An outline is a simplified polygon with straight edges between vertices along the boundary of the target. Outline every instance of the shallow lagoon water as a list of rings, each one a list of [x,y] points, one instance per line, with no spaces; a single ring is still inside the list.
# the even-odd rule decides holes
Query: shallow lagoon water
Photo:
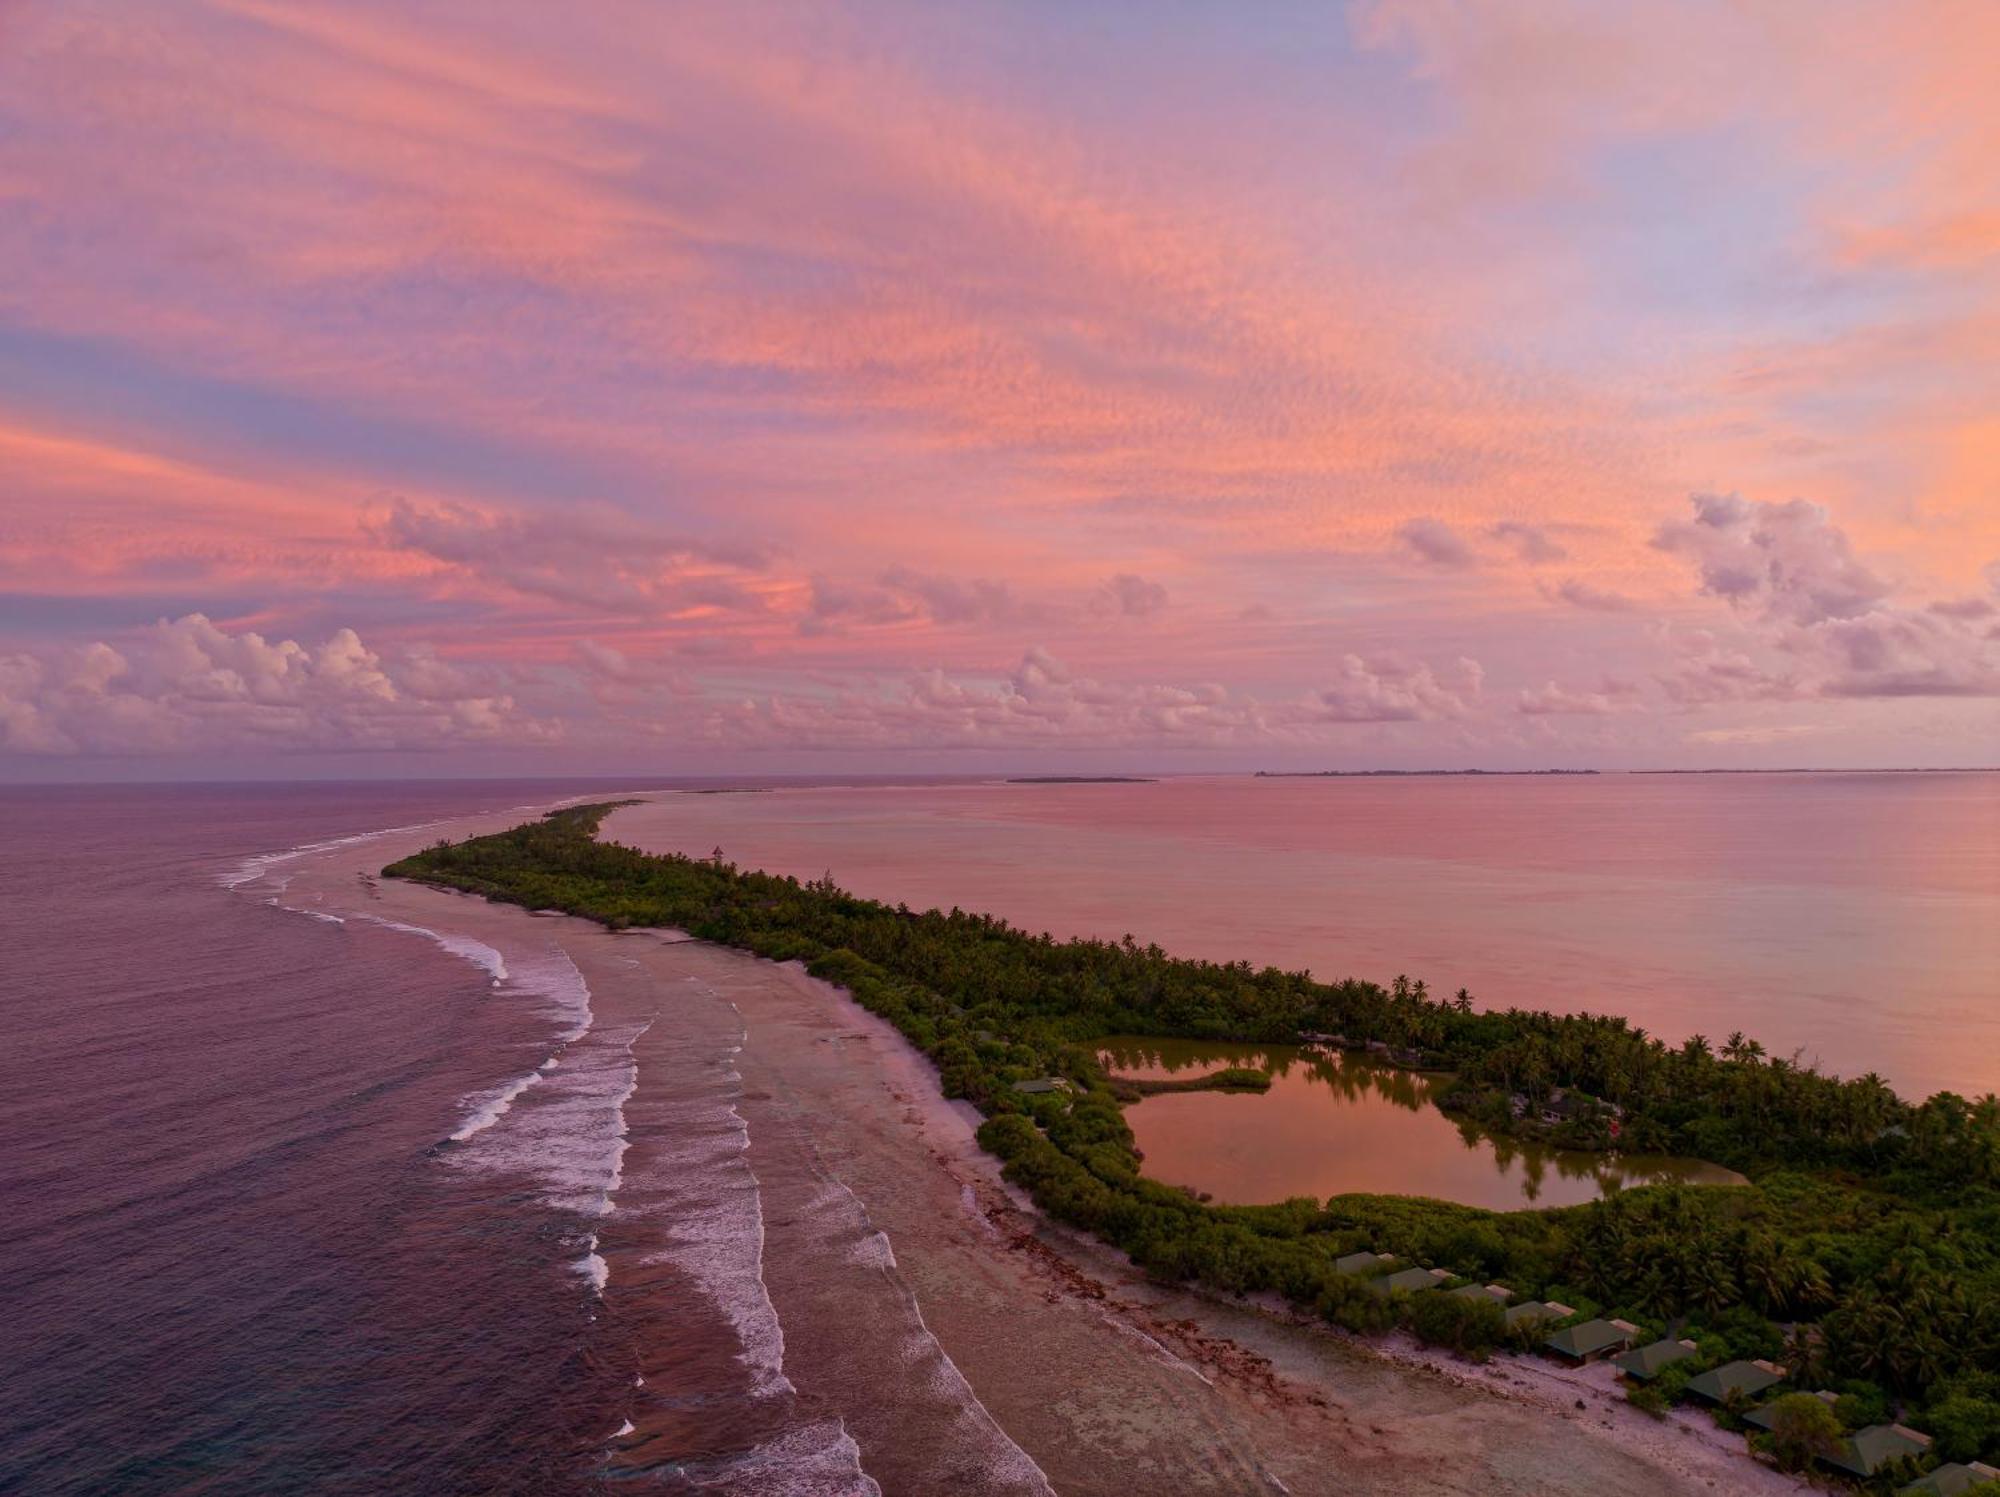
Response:
[[[1273,1086],[1265,1093],[1205,1091],[1159,1094],[1125,1110],[1149,1175],[1163,1182],[1200,1191],[1229,1204],[1269,1203],[1297,1196],[1373,1193],[1427,1196],[1494,1210],[1579,1204],[1629,1186],[1675,1180],[1693,1184],[1744,1184],[1735,1172],[1701,1161],[1653,1156],[1611,1156],[1535,1147],[1459,1125],[1431,1103],[1444,1078],[1367,1064],[1354,1058],[1284,1046],[1243,1046],[1179,1039],[1119,1037],[1099,1042],[1102,1060],[1115,1074],[1156,1079],[1192,1077],[1233,1065],[1269,1070]]]

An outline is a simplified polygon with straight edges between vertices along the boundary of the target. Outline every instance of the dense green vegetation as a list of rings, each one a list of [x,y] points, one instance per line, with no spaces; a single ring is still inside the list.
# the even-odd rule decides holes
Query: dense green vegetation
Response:
[[[1405,1325],[1428,1341],[1479,1355],[1508,1337],[1496,1305],[1437,1293],[1383,1296],[1332,1267],[1336,1256],[1366,1247],[1461,1276],[1698,1339],[1701,1357],[1671,1369],[1654,1398],[1666,1398],[1695,1371],[1739,1356],[1783,1360],[1800,1389],[1837,1388],[1849,1428],[1892,1413],[1936,1435],[1939,1459],[2000,1458],[2000,1103],[1942,1095],[1911,1106],[1872,1076],[1844,1082],[1777,1058],[1737,1035],[1717,1051],[1699,1036],[1673,1048],[1614,1017],[1475,1009],[1466,993],[1435,1001],[1422,983],[1317,982],[1306,973],[1177,959],[1133,940],[1059,942],[962,910],[917,912],[850,896],[827,879],[802,883],[707,860],[645,854],[595,837],[607,806],[582,806],[501,834],[427,849],[384,872],[623,926],[667,926],[777,960],[798,959],[895,1025],[935,1062],[945,1094],[969,1099],[987,1118],[979,1139],[1049,1214],[1105,1238],[1151,1272],[1229,1292],[1273,1292],[1357,1331]],[[1283,1043],[1314,1032],[1379,1043],[1458,1073],[1460,1104],[1497,1128],[1515,1126],[1510,1098],[1539,1102],[1560,1088],[1616,1103],[1624,1147],[1705,1156],[1747,1173],[1751,1188],[1647,1187],[1584,1207],[1497,1213],[1425,1199],[1356,1195],[1252,1207],[1213,1206],[1142,1176],[1117,1094],[1088,1042],[1118,1032]],[[1607,1111],[1561,1122],[1562,1142],[1608,1144]],[[1023,1094],[1014,1083],[1049,1075],[1068,1079],[1069,1090]]]
[[[1250,1067],[1230,1066],[1191,1077],[1162,1079],[1113,1075],[1106,1077],[1109,1088],[1120,1101],[1135,1101],[1150,1095],[1208,1090],[1261,1092],[1269,1090],[1273,1080],[1267,1071]]]

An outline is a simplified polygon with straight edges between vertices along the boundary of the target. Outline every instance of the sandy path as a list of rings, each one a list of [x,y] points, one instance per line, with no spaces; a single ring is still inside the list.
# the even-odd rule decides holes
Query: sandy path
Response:
[[[1044,1221],[1008,1189],[973,1141],[974,1119],[939,1097],[930,1067],[891,1028],[800,970],[657,932],[621,933],[365,876],[440,833],[431,830],[331,850],[287,865],[286,905],[361,913],[471,936],[522,960],[559,950],[589,982],[594,1029],[629,1045],[634,1084],[622,1110],[629,1147],[596,1237],[608,1276],[602,1307],[636,1381],[609,1459],[674,1490],[929,1493],[1241,1493],[1684,1497],[1684,1493],[1791,1493],[1803,1490],[1684,1421],[1653,1422],[1595,1384],[1531,1364],[1474,1368],[1409,1348],[1379,1350],[1273,1315],[1144,1283],[1119,1256]],[[507,816],[450,826],[456,838],[517,821]],[[745,1469],[741,1452],[761,1450],[767,1465]],[[688,1451],[735,1456],[710,1468]]]

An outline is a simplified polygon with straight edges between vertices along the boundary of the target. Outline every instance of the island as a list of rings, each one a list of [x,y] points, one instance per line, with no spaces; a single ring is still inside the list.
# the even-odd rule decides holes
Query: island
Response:
[[[1109,775],[1091,776],[1077,775],[1012,776],[1005,782],[1011,784],[1056,785],[1081,784],[1126,784],[1157,783],[1153,779],[1145,777]]]
[[[1301,778],[1405,778],[1591,776],[1601,773],[1593,769],[1570,769],[1554,768],[1530,770],[1494,770],[1469,768],[1465,769],[1389,769],[1298,771],[1256,771],[1252,777],[1278,779]]]
[[[1177,958],[1155,944],[1036,937],[987,914],[890,907],[836,887],[601,841],[611,803],[570,807],[502,833],[433,846],[386,867],[384,875],[595,920],[613,930],[661,927],[777,961],[797,960],[899,1030],[932,1063],[940,1089],[983,1115],[978,1141],[1045,1213],[1110,1243],[1147,1274],[1226,1297],[1264,1294],[1356,1334],[1402,1329],[1429,1345],[1476,1357],[1511,1346],[1578,1360],[1643,1353],[1627,1373],[1633,1402],[1656,1410],[1686,1398],[1705,1403],[1780,1460],[1979,1460],[2000,1430],[2000,1098],[1902,1100],[1876,1075],[1844,1080],[1773,1055],[1745,1035],[1670,1044],[1614,1015],[1479,1009],[1465,992],[1434,997],[1421,982],[1319,981],[1307,973]],[[1123,1112],[1144,1090],[1106,1072],[1092,1041],[1115,1033],[1357,1048],[1396,1064],[1450,1072],[1451,1103],[1486,1127],[1547,1133],[1575,1146],[1653,1150],[1713,1160],[1745,1175],[1743,1186],[1642,1186],[1582,1206],[1498,1212],[1408,1196],[1358,1195],[1223,1207],[1146,1177]],[[1818,1395],[1825,1414],[1802,1422],[1796,1397]],[[1256,1088],[1254,1076],[1216,1074],[1209,1084]],[[1911,1433],[1893,1452],[1881,1430]]]

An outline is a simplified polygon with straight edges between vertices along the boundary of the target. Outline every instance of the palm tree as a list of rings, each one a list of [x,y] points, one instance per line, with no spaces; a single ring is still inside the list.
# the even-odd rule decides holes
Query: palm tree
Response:
[[[1832,1377],[1825,1337],[1816,1325],[1800,1324],[1792,1327],[1786,1338],[1783,1363],[1795,1384],[1802,1389],[1811,1390],[1824,1385]]]

